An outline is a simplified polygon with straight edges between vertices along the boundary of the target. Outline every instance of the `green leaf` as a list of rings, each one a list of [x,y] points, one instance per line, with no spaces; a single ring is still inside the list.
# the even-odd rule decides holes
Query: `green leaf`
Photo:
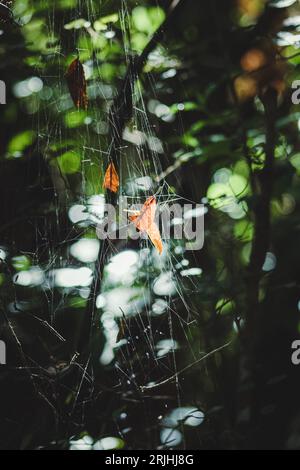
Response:
[[[155,30],[160,26],[163,21],[165,17],[165,13],[161,8],[155,7],[150,8],[146,8],[142,6],[139,6],[133,9],[132,16],[132,20],[136,30],[145,33],[149,35],[154,33]]]
[[[66,174],[71,174],[75,173],[79,171],[81,166],[81,161],[80,156],[73,151],[68,151],[56,159],[61,171]]]
[[[31,145],[32,145],[36,137],[36,132],[31,130],[28,130],[14,136],[11,140],[8,146],[8,151],[10,155],[17,157],[21,156],[24,150]]]

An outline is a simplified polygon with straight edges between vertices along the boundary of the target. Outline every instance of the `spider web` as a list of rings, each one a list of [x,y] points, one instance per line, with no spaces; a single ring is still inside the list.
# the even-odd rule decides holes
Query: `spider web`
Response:
[[[67,111],[69,122],[80,118],[81,112],[73,111],[64,76],[66,68],[65,52],[57,44],[49,55],[51,71],[41,75],[45,90],[53,92],[36,114],[32,125],[37,126],[39,139],[38,144],[49,167],[55,194],[53,211],[59,242],[55,244],[46,236],[37,253],[29,253],[33,261],[31,276],[40,273],[36,285],[47,304],[47,316],[40,320],[46,329],[59,340],[66,338],[69,323],[65,321],[70,305],[72,312],[78,308],[87,315],[85,308],[88,297],[93,296],[96,305],[95,328],[91,352],[82,364],[75,353],[67,361],[59,359],[42,371],[44,379],[40,380],[41,366],[22,353],[24,362],[22,367],[28,371],[35,390],[53,412],[57,428],[61,419],[72,421],[73,436],[69,448],[101,448],[105,445],[104,438],[111,436],[130,448],[157,448],[188,447],[192,428],[198,429],[204,418],[197,393],[191,392],[187,383],[192,372],[209,351],[202,351],[199,339],[199,318],[196,299],[200,292],[199,275],[190,275],[188,271],[196,261],[192,253],[187,254],[182,241],[164,240],[164,253],[160,258],[149,240],[131,241],[108,241],[107,246],[107,262],[103,273],[97,272],[95,253],[101,252],[101,243],[95,237],[96,226],[103,217],[104,196],[101,185],[101,179],[109,160],[110,144],[107,134],[108,112],[117,89],[101,77],[103,59],[82,46],[84,38],[95,39],[103,33],[95,30],[92,25],[99,17],[99,9],[93,0],[79,4],[60,24],[67,23],[71,18],[84,18],[87,23],[84,28],[67,30],[69,37],[73,36],[74,50],[68,51],[69,55],[82,57],[87,77],[90,100],[89,109],[83,119],[84,124],[69,130],[55,114],[61,116]],[[151,100],[159,100],[156,75],[151,73],[142,74],[138,81],[133,74],[133,116],[124,130],[119,172],[121,184],[120,193],[134,204],[143,204],[148,197],[155,194],[160,209],[174,202],[189,202],[168,183],[168,178],[179,167],[166,157],[168,150],[156,130],[155,119],[150,115]],[[118,13],[122,36],[123,54],[122,72],[129,67],[132,55],[130,14],[127,4],[123,0]],[[77,378],[64,397],[69,402],[67,416],[62,419],[60,399],[49,393],[49,384],[54,387],[58,377],[69,371],[76,369]],[[55,6],[48,11],[47,34],[50,43],[58,34]],[[67,151],[80,156],[80,163],[74,172],[64,172]],[[165,47],[159,46],[148,60],[155,60],[155,54],[163,54],[165,62],[172,61]],[[100,292],[91,292],[92,278],[103,274]],[[94,420],[99,426],[91,425],[90,409],[98,409],[99,417]],[[113,45],[114,27],[112,23],[105,32]],[[9,322],[19,348],[22,351],[22,343]],[[70,144],[72,133],[77,135],[75,144]],[[16,304],[21,305],[22,300],[16,292]],[[15,281],[20,283],[23,274],[19,273]],[[33,280],[27,288],[33,287]]]

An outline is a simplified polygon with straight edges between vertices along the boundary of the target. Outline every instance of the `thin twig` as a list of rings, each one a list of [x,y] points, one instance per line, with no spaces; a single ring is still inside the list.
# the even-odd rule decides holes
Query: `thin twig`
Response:
[[[144,386],[141,386],[140,389],[142,392],[146,390],[154,389],[171,382],[179,377],[180,375],[193,367],[198,364],[214,355],[216,353],[224,349],[229,346],[232,342],[229,342],[211,351],[205,355],[182,369],[166,379],[158,383]]]

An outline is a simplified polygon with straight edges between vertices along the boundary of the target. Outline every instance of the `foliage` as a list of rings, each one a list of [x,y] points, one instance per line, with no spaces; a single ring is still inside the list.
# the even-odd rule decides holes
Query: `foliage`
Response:
[[[300,214],[299,107],[291,102],[291,86],[299,71],[299,6],[291,1],[231,0],[200,2],[181,0],[172,12],[168,0],[151,1],[14,0],[11,17],[1,14],[0,77],[7,85],[7,105],[1,106],[0,175],[1,210],[0,215],[1,302],[0,337],[7,341],[9,364],[1,367],[0,386],[1,448],[96,448],[237,448],[299,448],[300,420],[298,369],[291,364],[291,342],[299,337],[299,251],[297,246]],[[99,242],[95,228],[103,216],[104,196],[115,202],[114,194],[106,195],[102,183],[111,164],[117,166],[121,193],[143,202],[155,193],[159,202],[178,200],[205,204],[205,248],[190,253],[175,239],[165,244],[161,257],[148,241]],[[116,155],[110,156],[113,141]]]

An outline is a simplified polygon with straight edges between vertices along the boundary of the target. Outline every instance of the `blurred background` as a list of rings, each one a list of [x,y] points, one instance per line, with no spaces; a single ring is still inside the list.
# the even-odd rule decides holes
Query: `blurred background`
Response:
[[[300,106],[292,102],[293,82],[300,78],[300,3],[294,0],[224,0],[220,1],[118,0],[0,0],[0,79],[6,83],[6,105],[1,105],[0,122],[0,336],[7,344],[7,366],[0,366],[0,448],[5,449],[195,449],[300,449],[300,369],[291,363],[291,343],[300,337],[300,277],[299,231],[300,227]],[[112,124],[109,113],[112,105],[116,121],[124,115],[118,159],[121,194],[140,204],[155,193],[159,209],[172,202],[202,204],[205,217],[204,249],[188,252],[182,240],[165,240],[163,254],[159,255],[149,240],[115,240],[105,244],[97,238],[96,227],[105,217],[103,179],[110,157]],[[89,102],[87,109],[76,109],[69,92],[66,75],[69,65],[78,57],[83,65]],[[132,99],[122,102],[128,69]],[[157,39],[147,51],[147,44],[158,29]],[[192,221],[198,215],[192,210],[185,216]],[[136,59],[143,53],[145,58],[141,68]],[[173,226],[184,221],[174,219]]]

